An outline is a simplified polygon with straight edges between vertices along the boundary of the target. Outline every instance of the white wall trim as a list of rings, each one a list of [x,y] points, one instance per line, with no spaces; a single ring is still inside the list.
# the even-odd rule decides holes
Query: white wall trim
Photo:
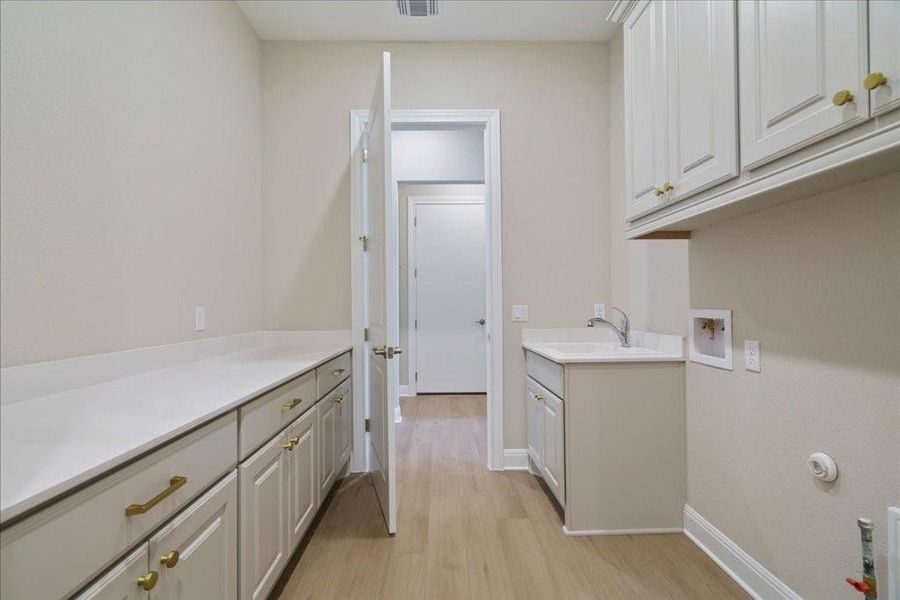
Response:
[[[739,585],[756,600],[802,600],[800,596],[737,545],[690,506],[684,505],[684,533],[690,539],[728,574]]]
[[[400,396],[403,397],[412,397],[416,395],[416,394],[411,392],[410,387],[411,386],[405,385],[401,385],[400,388]]]
[[[527,449],[522,448],[520,449],[504,449],[503,454],[503,470],[529,470],[528,459],[528,454]]]
[[[417,316],[417,280],[414,274],[417,268],[417,245],[415,219],[417,206],[425,204],[479,204],[484,205],[484,195],[448,195],[446,196],[412,196],[408,197],[406,209],[407,217],[407,331],[408,347],[407,376],[409,395],[417,395],[418,382],[416,377],[417,367],[417,339],[415,323]],[[485,285],[486,295],[490,295],[490,283],[486,280]],[[485,274],[486,278],[490,272],[490,265],[486,265]],[[487,343],[486,356],[490,354],[490,343]],[[489,306],[487,297],[484,305]],[[400,196],[398,192],[398,201]]]
[[[632,529],[600,530],[568,530],[564,524],[562,530],[563,534],[570,537],[585,536],[600,536],[623,535],[646,535],[663,534],[682,533],[682,528],[654,528]]]
[[[500,114],[498,109],[480,110],[460,109],[456,110],[392,110],[392,122],[400,124],[432,124],[475,125],[485,127],[485,173],[484,190],[488,243],[488,275],[489,301],[487,307],[486,335],[491,348],[488,355],[487,429],[488,469],[501,470],[505,468],[503,445],[502,278]],[[350,241],[351,253],[352,333],[354,349],[354,372],[363,376],[354,378],[354,415],[360,415],[354,418],[354,447],[367,448],[365,460],[354,454],[353,471],[368,470],[369,462],[363,419],[368,416],[363,355],[365,351],[363,336],[366,319],[365,310],[365,291],[362,286],[364,265],[362,245],[358,238],[364,234],[361,199],[363,180],[360,141],[367,117],[368,110],[351,110],[350,115],[351,229]]]

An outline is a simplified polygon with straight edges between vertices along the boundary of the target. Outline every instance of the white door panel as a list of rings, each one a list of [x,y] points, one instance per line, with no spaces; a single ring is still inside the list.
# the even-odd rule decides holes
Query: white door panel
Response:
[[[896,0],[870,0],[868,5],[869,17],[869,32],[870,60],[869,69],[872,73],[881,72],[886,81],[870,92],[873,115],[879,115],[900,107],[900,3]]]
[[[626,155],[629,196],[626,217],[633,219],[662,207],[665,203],[665,197],[657,192],[665,183],[668,176],[667,153],[666,50],[663,14],[663,1],[651,0],[637,5],[625,25],[625,55],[629,63],[626,69],[626,88],[625,93],[627,150]]]
[[[415,388],[418,393],[486,393],[486,327],[481,321],[486,318],[485,249],[485,215],[483,201],[473,202],[431,202],[414,204],[414,234],[415,254],[413,258],[415,303],[416,369],[418,375]]]
[[[150,592],[150,600],[183,600],[206,597],[227,600],[237,598],[237,473],[233,472],[151,538],[149,546],[152,567],[160,572],[158,583]]]
[[[733,1],[707,0],[665,3],[666,34],[668,46],[669,162],[671,173],[669,180],[674,188],[670,200],[677,200],[738,175],[737,144],[736,51],[735,6]]]
[[[869,115],[869,95],[862,86],[867,64],[867,30],[865,2],[854,0],[836,2],[828,0],[785,0],[781,1],[747,0],[739,3],[739,58],[741,117],[741,167],[747,170],[867,119]],[[833,104],[833,97],[839,90],[848,90],[854,99],[840,106]]]
[[[293,551],[301,540],[316,513],[319,504],[318,483],[316,479],[316,465],[318,436],[317,410],[310,410],[288,429],[289,442],[295,445],[287,454],[287,521],[290,528],[289,539],[289,552]]]
[[[543,462],[545,481],[562,506],[565,506],[564,413],[564,402],[551,393],[544,390],[542,404],[544,413],[543,424]]]
[[[397,499],[393,408],[399,404],[399,357],[394,353],[399,343],[398,227],[397,204],[393,197],[394,191],[391,167],[391,104],[390,53],[384,51],[381,70],[378,75],[363,142],[367,157],[365,206],[367,245],[366,260],[367,296],[366,303],[368,338],[366,353],[370,422],[369,449],[373,482],[389,533],[396,533]]]
[[[141,545],[138,549],[117,564],[86,590],[75,597],[75,600],[147,600],[149,596],[147,591],[141,588],[137,583],[138,578],[146,576],[150,573],[148,569],[148,547],[146,543]],[[154,566],[153,570],[158,576],[158,569]]]

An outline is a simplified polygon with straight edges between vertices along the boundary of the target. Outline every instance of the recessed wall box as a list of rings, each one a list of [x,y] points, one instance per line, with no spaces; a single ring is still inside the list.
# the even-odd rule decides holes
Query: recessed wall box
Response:
[[[689,334],[689,360],[695,362],[729,370],[733,370],[732,347],[732,314],[730,310],[708,309],[692,309],[690,313]]]

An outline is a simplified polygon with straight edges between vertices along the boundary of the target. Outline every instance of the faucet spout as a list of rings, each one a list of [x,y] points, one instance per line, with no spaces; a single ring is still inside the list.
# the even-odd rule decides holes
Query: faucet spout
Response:
[[[593,327],[597,324],[601,324],[612,329],[619,339],[620,343],[622,347],[630,347],[630,326],[627,314],[620,308],[613,306],[611,307],[618,311],[621,315],[619,326],[603,318],[596,317],[588,319],[586,323],[586,327]]]

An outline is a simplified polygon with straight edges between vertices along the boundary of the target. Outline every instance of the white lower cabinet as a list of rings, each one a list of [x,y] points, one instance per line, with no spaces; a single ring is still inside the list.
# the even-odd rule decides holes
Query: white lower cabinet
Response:
[[[532,379],[528,377],[526,385],[527,390],[528,430],[528,453],[533,464],[561,505],[565,507],[565,440],[564,401]]]
[[[139,581],[155,582],[158,577],[158,571],[148,571],[148,545],[145,543],[112,568],[97,581],[80,594],[76,595],[74,600],[146,600],[150,593],[138,584]]]
[[[316,425],[316,410],[310,410],[287,429],[288,443],[294,446],[287,454],[287,489],[288,499],[287,506],[288,516],[287,521],[290,528],[289,541],[291,551],[296,547],[307,530],[315,515],[319,504],[318,488],[316,474],[316,446],[318,442],[318,429]]]
[[[335,445],[337,430],[337,403],[330,395],[317,404],[319,433],[320,431],[319,475],[320,497],[324,499],[337,475],[335,449]]]
[[[237,548],[238,540],[237,523],[237,471],[234,471],[152,537],[149,542],[150,568],[159,573],[157,584],[150,591],[150,600],[187,600],[195,598],[215,598],[223,600],[233,600],[237,598]]]
[[[283,433],[273,439],[240,465],[240,540],[241,556],[240,583],[242,599],[266,598],[277,580],[287,560],[288,547],[288,528],[286,524],[287,438]]]
[[[336,447],[338,451],[336,453],[338,469],[342,468],[350,458],[352,446],[352,409],[353,403],[350,385],[347,385],[345,391],[342,391],[341,397],[342,401],[337,406],[337,415],[338,433]]]
[[[562,506],[565,506],[565,493],[564,406],[564,402],[548,391],[542,400],[543,418],[543,471],[546,483]]]

